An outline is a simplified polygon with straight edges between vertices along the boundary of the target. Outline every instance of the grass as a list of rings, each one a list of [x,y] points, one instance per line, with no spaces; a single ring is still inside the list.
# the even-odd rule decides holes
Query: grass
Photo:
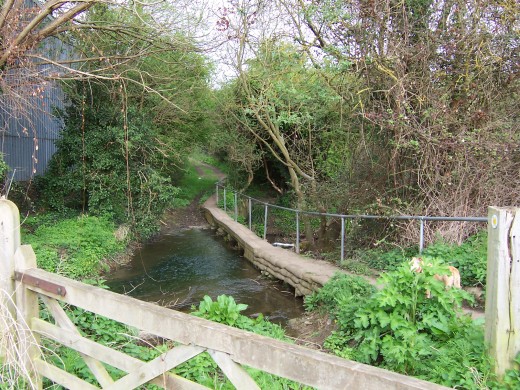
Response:
[[[191,158],[187,160],[183,174],[175,184],[181,189],[174,202],[174,207],[187,207],[197,196],[207,194],[214,190],[218,177],[211,169],[199,165],[200,161],[194,158]],[[197,169],[198,164],[204,173],[200,174]]]
[[[0,290],[0,389],[34,389],[38,388],[36,381],[31,373],[35,370],[23,357],[26,355],[26,351],[30,348],[38,345],[25,323],[17,321],[14,314],[7,307],[14,307],[14,302],[12,302],[12,296],[4,290]]]

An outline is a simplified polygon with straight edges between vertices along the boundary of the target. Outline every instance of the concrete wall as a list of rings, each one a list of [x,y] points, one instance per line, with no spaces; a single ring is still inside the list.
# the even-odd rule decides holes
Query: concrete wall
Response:
[[[203,206],[206,218],[211,225],[221,230],[236,242],[244,250],[244,257],[254,264],[258,268],[283,281],[294,287],[296,296],[308,295],[320,288],[337,272],[344,272],[328,262],[306,258],[286,249],[274,247],[268,242],[258,237],[246,227],[236,222],[223,211],[216,206],[215,198],[211,197]]]

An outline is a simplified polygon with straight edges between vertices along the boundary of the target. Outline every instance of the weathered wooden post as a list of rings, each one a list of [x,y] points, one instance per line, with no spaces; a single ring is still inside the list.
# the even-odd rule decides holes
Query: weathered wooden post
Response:
[[[20,246],[20,227],[19,210],[14,203],[2,197],[0,204],[0,304],[10,320],[0,322],[2,324],[10,324],[9,328],[0,329],[2,340],[0,351],[0,357],[9,360],[8,356],[14,357],[17,362],[6,362],[10,364],[15,364],[20,367],[21,375],[27,375],[28,386],[33,389],[38,389],[42,387],[41,379],[36,373],[33,362],[39,354],[39,341],[31,332],[29,326],[30,319],[38,316],[38,305],[37,294],[26,289],[18,283],[15,283],[15,269],[19,271],[36,267],[36,258],[30,246]],[[6,355],[7,349],[15,348],[16,352]],[[5,345],[4,341],[10,341],[10,346]]]
[[[40,337],[30,330],[31,320],[39,317],[38,295],[24,286],[20,281],[16,281],[17,328],[18,345],[21,351],[19,358],[22,367],[26,369],[30,377],[31,385],[31,389],[42,389],[42,378],[37,374],[34,362],[41,356],[40,343]],[[37,268],[36,257],[31,245],[24,245],[19,247],[15,254],[15,266],[17,273],[33,268]]]
[[[2,310],[12,318],[16,318],[16,309],[14,305],[15,298],[14,296],[15,286],[12,278],[14,273],[14,255],[17,249],[20,245],[20,232],[19,227],[20,225],[18,209],[14,203],[4,198],[0,199],[0,295],[0,305],[2,305]],[[5,352],[3,343],[1,343],[0,350],[0,358],[5,357]],[[0,329],[0,334],[3,338],[4,334],[9,329]]]
[[[485,335],[489,348],[490,354],[495,361],[495,372],[501,378],[506,370],[514,367],[514,359],[520,351],[520,208],[508,208],[488,207],[488,252],[486,302],[485,311],[486,316],[485,320],[486,328]]]

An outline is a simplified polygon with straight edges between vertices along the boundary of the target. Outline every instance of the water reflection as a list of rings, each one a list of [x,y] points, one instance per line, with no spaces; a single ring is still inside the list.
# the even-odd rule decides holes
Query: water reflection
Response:
[[[232,295],[237,302],[249,304],[248,309],[243,313],[247,315],[262,313],[275,322],[285,324],[289,319],[297,317],[303,313],[302,300],[294,297],[294,293],[281,283],[264,278],[251,264],[211,231],[192,229],[161,237],[156,241],[146,245],[137,252],[129,265],[109,275],[107,284],[114,292],[125,293],[136,298],[156,303],[183,311],[189,311],[191,305],[197,305],[206,294],[214,299],[221,294]]]

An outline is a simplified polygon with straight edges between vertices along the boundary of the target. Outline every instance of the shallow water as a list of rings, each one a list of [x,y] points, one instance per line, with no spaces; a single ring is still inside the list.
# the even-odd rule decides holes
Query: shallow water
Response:
[[[285,325],[289,319],[301,316],[304,312],[302,298],[294,298],[294,291],[280,282],[267,279],[249,262],[241,256],[239,251],[232,249],[221,237],[217,237],[211,230],[192,229],[178,232],[171,235],[166,235],[138,250],[129,265],[107,276],[107,284],[113,291],[182,311],[189,312],[192,305],[198,305],[205,295],[209,295],[214,301],[218,295],[224,294],[233,296],[237,302],[244,303],[249,307],[242,313],[248,315],[262,313],[272,321]]]

